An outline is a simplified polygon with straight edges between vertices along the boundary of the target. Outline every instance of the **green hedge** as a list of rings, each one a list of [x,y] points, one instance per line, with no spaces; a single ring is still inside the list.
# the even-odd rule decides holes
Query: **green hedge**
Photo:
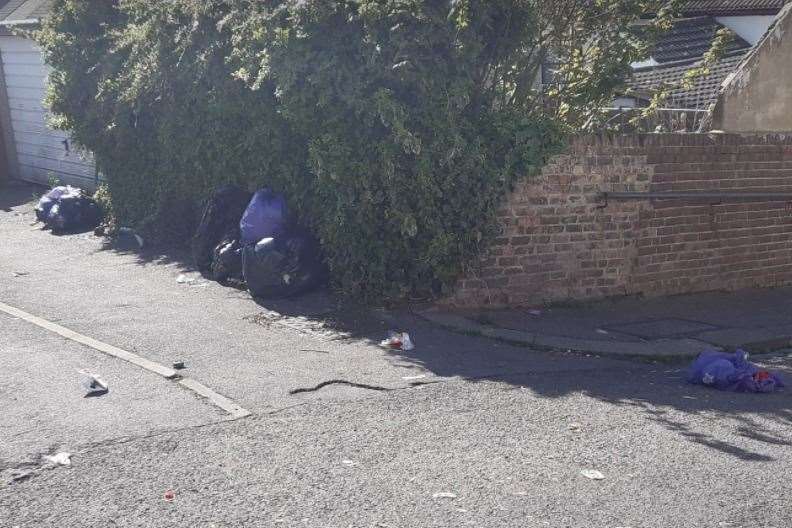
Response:
[[[529,175],[562,143],[562,131],[527,94],[537,64],[525,51],[535,44],[540,25],[534,3],[515,0],[428,0],[286,1],[222,0],[120,1],[56,0],[54,13],[38,36],[53,71],[48,99],[62,127],[93,152],[108,182],[106,193],[118,222],[152,227],[156,233],[183,239],[196,218],[191,208],[221,183],[234,182],[252,188],[266,185],[286,195],[293,210],[319,235],[336,283],[346,293],[371,300],[445,291],[496,233],[495,210],[516,181]],[[628,66],[631,54],[617,53]],[[618,75],[621,70],[611,67],[608,75]]]

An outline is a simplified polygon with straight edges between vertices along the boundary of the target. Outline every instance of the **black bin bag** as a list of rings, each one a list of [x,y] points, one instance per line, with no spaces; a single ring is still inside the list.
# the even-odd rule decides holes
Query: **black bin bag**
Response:
[[[41,221],[55,233],[78,232],[94,229],[101,222],[103,215],[101,209],[95,201],[81,189],[67,186],[65,187],[56,187],[41,198],[35,210],[37,219]]]
[[[251,198],[252,194],[234,185],[226,185],[216,190],[206,204],[198,227],[192,241],[192,255],[196,268],[205,272],[211,270],[215,251],[222,240],[239,240],[240,234],[239,222]]]
[[[303,294],[321,285],[327,277],[326,269],[322,261],[317,242],[308,235],[300,233],[287,233],[277,238],[266,238],[255,244],[246,246],[242,251],[243,275],[249,291],[254,297],[265,298],[284,298]]]
[[[211,269],[211,274],[213,279],[220,282],[231,279],[240,281],[243,279],[242,268],[242,246],[238,240],[223,239],[215,249]]]

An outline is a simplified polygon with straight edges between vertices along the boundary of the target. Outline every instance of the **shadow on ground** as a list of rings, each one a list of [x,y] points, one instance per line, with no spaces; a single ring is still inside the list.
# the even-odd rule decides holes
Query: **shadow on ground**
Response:
[[[297,321],[302,326],[322,330],[353,343],[378,344],[390,329],[409,332],[417,346],[412,352],[388,351],[391,363],[425,372],[428,377],[416,380],[415,384],[441,382],[445,378],[459,378],[474,382],[498,382],[504,384],[504,390],[527,390],[538,397],[552,399],[582,394],[615,407],[628,407],[638,411],[650,422],[661,426],[692,442],[746,461],[771,462],[772,458],[744,446],[753,444],[792,445],[792,440],[779,433],[792,427],[792,412],[788,393],[761,395],[723,393],[686,384],[684,378],[685,364],[669,362],[625,361],[601,358],[562,351],[541,351],[513,346],[479,337],[453,333],[429,323],[404,306],[390,309],[367,307],[345,300],[326,288],[295,299],[266,300],[255,299],[264,321],[278,320]],[[100,250],[133,255],[139,265],[173,265],[186,272],[194,270],[188,249],[144,246],[142,250],[118,248],[108,244]],[[0,210],[7,212],[20,205],[31,203],[33,196],[32,186],[12,184],[0,190]],[[790,372],[790,360],[772,366]],[[714,433],[705,423],[715,420],[719,426]],[[210,301],[224,302],[221,296]]]
[[[788,393],[760,394],[740,394],[721,392],[688,384],[685,380],[686,362],[619,361],[562,351],[539,351],[511,346],[477,337],[454,334],[429,324],[405,307],[389,311],[367,308],[344,302],[325,290],[297,299],[272,301],[256,300],[260,306],[285,318],[296,318],[347,335],[349,339],[377,343],[385,337],[383,329],[408,330],[416,343],[416,349],[410,352],[390,351],[392,361],[402,366],[412,365],[433,375],[416,383],[431,383],[432,377],[460,377],[471,382],[500,382],[508,385],[508,390],[529,390],[536,396],[554,399],[579,393],[616,407],[628,407],[639,412],[649,421],[677,434],[688,441],[725,453],[741,460],[753,462],[773,462],[773,458],[745,446],[758,442],[773,445],[792,445],[792,441],[782,434],[792,425],[792,412]],[[789,359],[772,358],[768,367],[786,371],[789,380]],[[719,426],[711,429],[700,424],[715,420]]]
[[[0,184],[0,211],[6,212],[10,212],[16,207],[33,202],[38,197],[46,190],[44,187],[24,182],[13,180],[4,184]]]

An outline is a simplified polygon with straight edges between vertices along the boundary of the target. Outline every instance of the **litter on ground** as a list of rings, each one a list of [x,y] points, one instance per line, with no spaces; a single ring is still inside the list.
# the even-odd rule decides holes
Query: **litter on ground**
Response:
[[[581,471],[581,475],[591,480],[604,480],[605,478],[604,474],[597,470],[589,469],[585,469]]]
[[[61,452],[54,455],[45,455],[44,458],[49,464],[56,466],[71,466],[71,454],[66,452]]]
[[[757,393],[769,393],[784,388],[785,384],[780,374],[761,369],[748,361],[748,353],[743,350],[738,350],[733,353],[728,353],[708,350],[701,353],[691,365],[688,370],[687,379],[688,383],[703,385],[725,391]]]
[[[414,349],[415,347],[408,333],[391,331],[389,334],[387,339],[381,341],[380,345],[386,348],[395,350],[410,351]]]
[[[78,371],[82,376],[82,385],[86,393],[86,397],[100,396],[109,392],[109,387],[108,383],[98,376],[86,370],[80,370]]]
[[[40,199],[35,209],[36,218],[55,233],[90,230],[98,226],[102,219],[102,213],[97,203],[81,189],[69,186],[60,186],[52,189]]]
[[[126,250],[133,250],[142,249],[144,245],[144,239],[132,229],[127,227],[118,228],[115,238],[115,245],[117,249]]]
[[[207,203],[192,243],[193,258],[198,271],[209,272],[213,280],[246,286],[254,297],[266,299],[291,297],[305,293],[321,285],[327,277],[327,270],[321,257],[320,244],[309,231],[299,226],[299,222],[288,217],[288,209],[284,196],[267,189],[260,189],[254,195],[234,185],[218,188]]]
[[[450,492],[438,492],[433,494],[433,498],[438,499],[443,498],[447,498],[452,499],[457,498],[457,494]]]

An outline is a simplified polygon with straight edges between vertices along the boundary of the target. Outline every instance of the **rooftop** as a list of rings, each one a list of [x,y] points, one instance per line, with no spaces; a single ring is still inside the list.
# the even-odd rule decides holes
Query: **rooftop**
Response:
[[[684,61],[693,61],[703,56],[711,47],[716,32],[724,27],[713,18],[708,16],[676,20],[672,29],[662,37],[655,47],[651,54],[654,59],[661,64]],[[726,51],[730,53],[751,48],[750,44],[735,34],[733,39],[728,45]]]
[[[683,11],[686,16],[697,16],[701,15],[714,16],[738,16],[761,15],[772,15],[777,13],[789,0],[691,0],[686,3]]]
[[[52,6],[53,0],[0,0],[0,21],[8,22],[23,21],[42,18],[48,14]]]
[[[745,49],[725,56],[712,67],[708,75],[700,77],[695,80],[691,89],[687,90],[678,87],[670,90],[670,94],[665,106],[676,108],[685,108],[706,110],[717,98],[721,84],[729,74],[735,70],[749,50]],[[648,97],[666,86],[677,86],[684,76],[695,64],[686,63],[673,66],[664,66],[639,70],[635,72],[629,86],[633,90]]]

